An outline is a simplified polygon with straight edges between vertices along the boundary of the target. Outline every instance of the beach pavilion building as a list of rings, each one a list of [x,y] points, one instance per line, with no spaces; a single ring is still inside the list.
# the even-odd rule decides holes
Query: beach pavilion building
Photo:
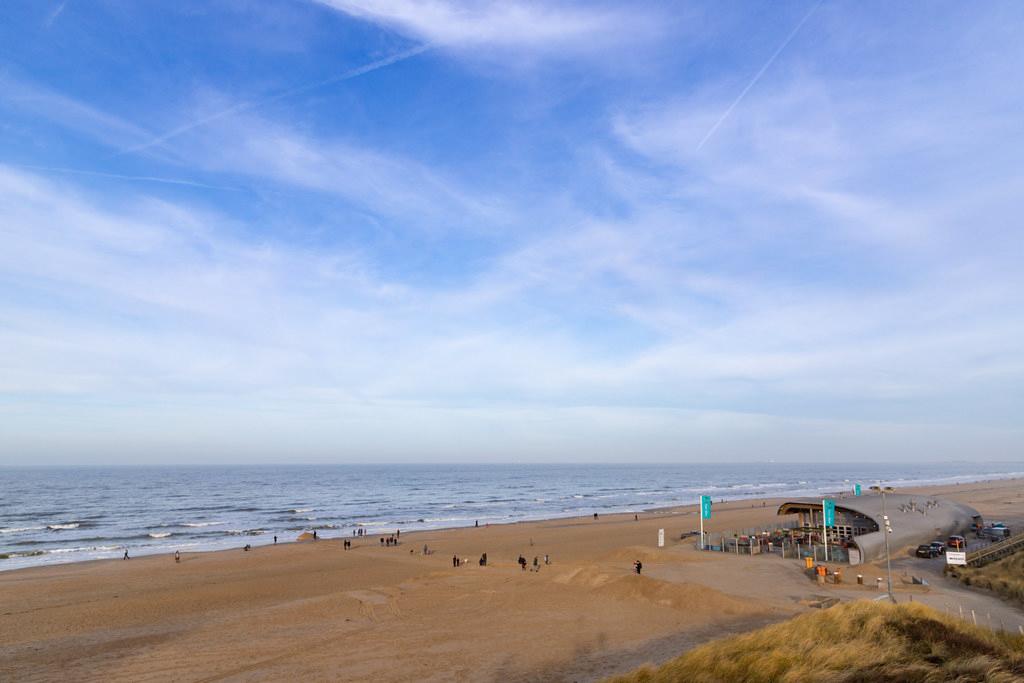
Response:
[[[889,540],[891,552],[896,553],[900,548],[928,543],[934,540],[945,540],[949,535],[962,533],[981,525],[982,519],[977,511],[966,505],[943,499],[920,495],[885,494],[885,513],[889,518],[892,530]],[[884,557],[882,496],[875,493],[861,496],[846,496],[835,499],[835,526],[828,529],[828,543],[833,546],[845,546],[851,565],[874,561]],[[822,498],[801,498],[785,502],[778,508],[778,514],[784,516],[797,515],[797,527],[821,532],[823,524]]]

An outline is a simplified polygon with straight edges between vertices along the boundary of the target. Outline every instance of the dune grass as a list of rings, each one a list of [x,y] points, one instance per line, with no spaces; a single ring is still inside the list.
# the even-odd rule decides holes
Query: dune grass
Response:
[[[689,652],[657,668],[644,668],[624,676],[610,679],[610,683],[806,682],[862,683],[884,682],[981,681],[995,683],[1024,681],[1024,637],[971,626],[916,603],[894,605],[880,602],[858,601],[811,613],[746,634],[714,641]]]
[[[1008,599],[1024,604],[1024,552],[1019,552],[1008,557],[979,568],[959,567],[950,570],[960,581],[967,585],[980,587],[990,590]]]

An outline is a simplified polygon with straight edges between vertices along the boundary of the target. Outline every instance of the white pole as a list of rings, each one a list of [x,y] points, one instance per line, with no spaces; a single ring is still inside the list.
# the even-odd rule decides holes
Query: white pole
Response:
[[[701,501],[699,508],[700,520],[700,549],[703,551],[705,547],[704,541],[703,502],[703,495]]]
[[[825,501],[823,498],[823,525],[824,547],[824,554],[825,562],[829,562],[828,555],[828,546],[827,531],[826,518],[825,505]]]

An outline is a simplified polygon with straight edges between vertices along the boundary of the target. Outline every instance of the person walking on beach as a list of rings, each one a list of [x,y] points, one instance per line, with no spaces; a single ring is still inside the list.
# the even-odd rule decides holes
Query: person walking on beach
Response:
[[[176,563],[180,563],[180,551],[176,550],[174,554],[175,561]]]
[[[637,575],[641,575],[642,571],[642,562],[639,560],[635,560],[634,565],[635,571]]]
[[[544,563],[545,565],[549,565],[550,563],[549,555],[545,553],[544,558]]]
[[[127,548],[125,548],[124,554],[123,556],[123,560],[127,560],[131,558],[129,558],[129,553]]]
[[[521,554],[518,559],[518,563],[520,564],[522,570],[525,571],[527,566],[527,562],[525,558]]]
[[[452,561],[453,563],[453,567],[458,567],[459,565],[459,560],[457,556],[458,555],[453,555]]]
[[[273,539],[273,543],[276,545],[278,541],[278,539],[277,535],[274,535]]]
[[[317,531],[315,530],[313,530],[313,539],[315,542],[318,538]]]
[[[538,572],[539,572],[540,565],[539,563],[539,559],[536,555],[533,559],[533,571]]]

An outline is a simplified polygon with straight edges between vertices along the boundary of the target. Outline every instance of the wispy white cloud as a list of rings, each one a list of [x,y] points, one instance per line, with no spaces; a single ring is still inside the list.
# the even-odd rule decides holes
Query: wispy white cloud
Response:
[[[534,423],[536,439],[512,440],[538,457],[558,449],[591,448],[595,432],[620,449],[637,437],[648,453],[672,453],[672,442],[704,439],[715,452],[736,453],[768,434],[794,434],[819,421],[834,433],[866,433],[863,443],[923,442],[946,400],[976,397],[972,413],[947,420],[972,425],[959,432],[1005,444],[1011,439],[1000,416],[978,422],[976,411],[997,400],[1014,365],[1024,321],[1004,315],[1020,288],[1007,280],[984,286],[981,272],[923,281],[899,291],[817,290],[723,271],[707,260],[721,245],[694,245],[668,212],[572,224],[559,233],[531,239],[461,286],[412,285],[379,275],[372,255],[357,252],[308,250],[278,242],[250,240],[224,216],[135,195],[102,203],[63,184],[9,168],[0,173],[0,274],[9,295],[0,298],[0,393],[59,402],[112,427],[123,404],[151,407],[196,427],[207,447],[221,432],[206,423],[213,414],[224,425],[258,413],[277,427],[261,447],[281,448],[303,429],[319,435],[317,443],[337,443],[340,433],[321,424],[349,424],[348,443],[404,457],[453,447],[452,433],[475,445],[491,430]],[[632,324],[644,337],[608,347],[607,332]],[[400,443],[386,423],[416,434],[415,446]],[[757,437],[724,440],[723,423]],[[612,322],[595,330],[579,322],[595,316]],[[143,440],[165,431],[142,429]],[[790,458],[802,453],[790,441]]]
[[[553,2],[537,2],[477,0],[469,2],[452,2],[448,0],[386,0],[382,2],[369,2],[362,0],[316,0],[322,4],[440,46],[460,48],[487,47],[521,47],[553,50],[596,49],[636,38],[639,32],[650,36],[655,30],[654,22],[649,18],[651,7],[626,9],[599,4],[575,5]]]
[[[72,174],[230,191],[247,191],[238,177],[320,192],[342,198],[354,206],[381,216],[404,218],[409,229],[431,221],[451,229],[469,228],[485,232],[505,223],[509,211],[500,198],[469,189],[450,174],[398,153],[375,149],[343,137],[315,136],[258,115],[249,105],[226,105],[222,95],[205,91],[192,107],[180,113],[192,122],[159,137],[119,117],[32,84],[8,80],[2,94],[8,102],[115,149],[147,152],[173,168],[205,174],[202,180],[166,175],[125,174],[98,170],[35,166],[35,170],[55,174]],[[210,174],[230,177],[222,182],[206,180]],[[406,58],[426,49],[419,48],[403,53]]]
[[[340,197],[353,204],[385,217],[402,217],[410,229],[428,222],[451,229],[471,228],[485,231],[503,223],[507,215],[501,199],[468,189],[467,184],[438,169],[398,153],[374,149],[352,140],[323,136],[315,137],[261,117],[240,115],[221,126],[207,129],[193,139],[182,142],[178,149],[194,167],[209,171],[268,180],[282,185],[312,190]]]
[[[41,117],[67,129],[97,140],[113,147],[130,145],[153,138],[152,132],[141,126],[49,88],[5,74],[0,76],[0,105]]]

